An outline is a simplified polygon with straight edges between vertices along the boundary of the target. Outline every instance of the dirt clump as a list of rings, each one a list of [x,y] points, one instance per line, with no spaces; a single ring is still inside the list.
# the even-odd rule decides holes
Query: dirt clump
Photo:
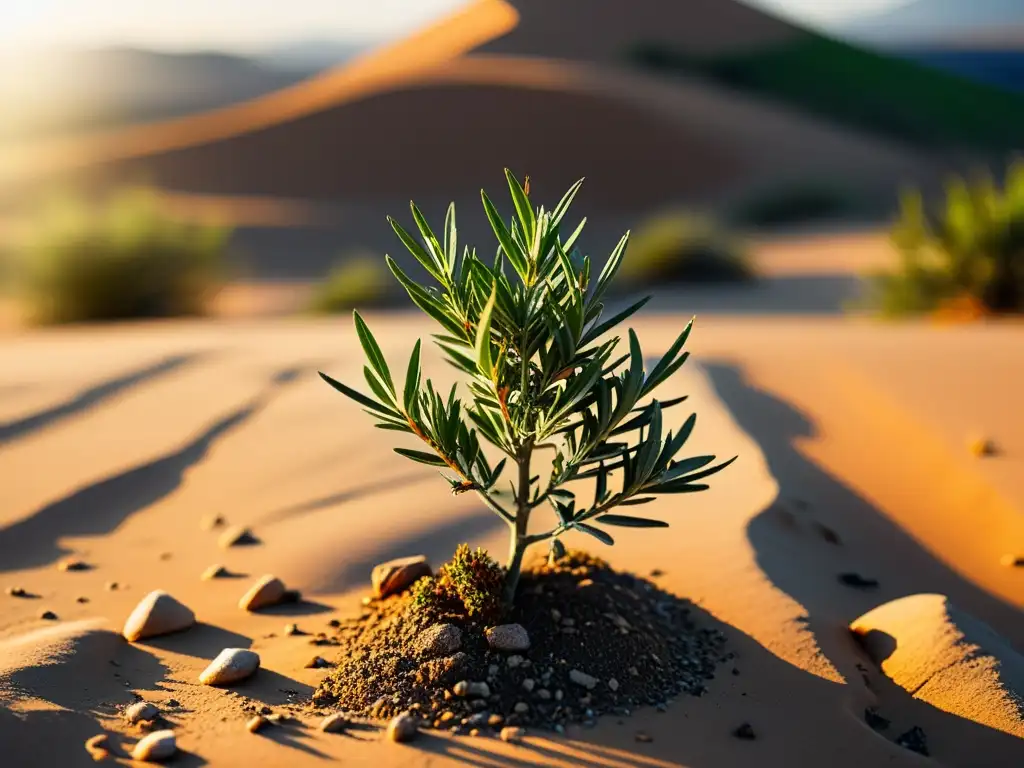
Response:
[[[613,570],[607,563],[581,552],[569,552],[552,565],[541,559],[524,570],[515,606],[500,621],[521,624],[529,636],[529,650],[512,653],[497,651],[489,646],[485,631],[494,624],[449,602],[425,605],[415,599],[416,590],[368,602],[361,615],[333,627],[337,667],[321,683],[313,698],[317,707],[333,707],[355,716],[386,720],[407,711],[420,719],[421,727],[443,728],[459,734],[483,728],[497,733],[506,727],[538,727],[560,732],[568,722],[590,724],[603,714],[625,715],[638,706],[661,706],[678,694],[702,695],[719,662],[725,659],[724,636],[714,628],[698,627],[691,614],[692,604],[666,592],[644,578]],[[439,625],[451,625],[461,630],[461,644],[448,655],[423,657],[423,641]]]

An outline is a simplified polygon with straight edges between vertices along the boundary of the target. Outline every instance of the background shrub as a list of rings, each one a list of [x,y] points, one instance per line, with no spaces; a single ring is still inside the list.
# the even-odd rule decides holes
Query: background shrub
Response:
[[[748,280],[753,276],[753,269],[749,258],[740,242],[726,233],[710,219],[687,213],[671,212],[656,217],[644,223],[630,237],[627,257],[620,268],[619,279],[622,284],[632,287],[651,284]]]
[[[861,207],[853,195],[825,184],[807,184],[783,186],[753,194],[740,202],[730,211],[728,219],[731,224],[742,227],[769,228],[816,222],[852,216],[860,212]]]
[[[316,287],[309,306],[311,312],[327,314],[343,312],[359,307],[378,305],[386,302],[389,297],[391,283],[389,274],[381,264],[381,258],[359,254],[348,258],[333,269]]]
[[[872,288],[869,301],[885,316],[934,312],[944,316],[958,313],[965,307],[975,307],[973,314],[1024,312],[1024,163],[1018,161],[1009,170],[1002,190],[990,178],[969,182],[958,178],[948,185],[945,199],[933,210],[928,210],[919,192],[904,194],[900,217],[892,229],[891,238],[900,258],[898,268],[871,276]]]
[[[143,187],[120,190],[99,204],[91,204],[83,198],[67,195],[51,200],[33,217],[28,235],[17,250],[16,277],[27,301],[31,321],[41,323],[60,323],[203,314],[223,279],[224,261],[230,230],[219,226],[191,223],[172,217],[164,209],[156,192]]]

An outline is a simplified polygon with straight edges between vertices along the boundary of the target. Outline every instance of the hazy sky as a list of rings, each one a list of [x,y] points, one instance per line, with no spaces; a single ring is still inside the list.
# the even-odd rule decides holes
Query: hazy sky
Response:
[[[464,0],[0,0],[0,47],[7,48],[45,44],[130,44],[163,48],[249,48],[298,39],[321,38],[381,38],[403,34],[463,4]],[[809,21],[827,22],[863,10],[896,5],[907,0],[749,0]]]

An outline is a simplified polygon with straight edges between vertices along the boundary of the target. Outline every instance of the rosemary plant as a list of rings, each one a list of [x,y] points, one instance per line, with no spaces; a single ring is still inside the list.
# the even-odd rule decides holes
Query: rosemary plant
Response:
[[[559,228],[583,180],[573,185],[553,210],[535,209],[524,186],[506,169],[515,215],[508,225],[483,191],[483,207],[499,244],[493,262],[482,261],[472,247],[458,251],[454,205],[449,206],[442,239],[438,239],[415,204],[410,206],[422,243],[389,216],[391,227],[436,285],[420,285],[386,255],[387,265],[415,304],[442,328],[433,338],[451,364],[469,376],[470,402],[459,399],[455,385],[446,397],[421,376],[421,341],[413,347],[403,386],[398,389],[376,339],[358,312],[354,313],[356,332],[368,360],[363,372],[372,397],[320,373],[326,382],[364,407],[381,428],[419,437],[427,450],[393,449],[410,460],[441,468],[454,494],[473,492],[510,527],[510,543],[504,583],[505,603],[513,602],[524,554],[531,545],[550,540],[554,553],[562,550],[558,537],[575,529],[611,546],[614,542],[606,527],[667,528],[665,521],[622,513],[627,508],[652,502],[657,495],[700,492],[709,487],[701,482],[735,460],[716,464],[712,455],[675,459],[695,429],[695,413],[676,432],[663,430],[663,412],[686,397],[661,402],[647,397],[681,367],[689,355],[682,350],[692,328],[692,319],[657,364],[648,372],[636,333],[628,330],[628,352],[615,355],[621,338],[607,334],[646,304],[648,297],[604,319],[604,300],[626,252],[628,233],[622,237],[595,281],[589,259],[574,248],[586,220],[563,240]],[[555,513],[552,528],[531,533],[528,526],[533,511],[545,505]],[[496,487],[507,465],[514,470],[511,498]],[[491,443],[505,456],[493,466],[482,449],[481,440]],[[551,464],[545,479],[533,470],[541,455]],[[593,495],[582,501],[580,480],[593,480]]]

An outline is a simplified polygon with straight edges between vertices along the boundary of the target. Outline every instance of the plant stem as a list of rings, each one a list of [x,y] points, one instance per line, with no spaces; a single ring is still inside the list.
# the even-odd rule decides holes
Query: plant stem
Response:
[[[507,605],[511,605],[514,601],[520,575],[523,557],[527,548],[531,543],[528,534],[528,520],[532,508],[529,497],[530,491],[530,465],[533,445],[531,440],[523,445],[517,458],[518,480],[515,517],[510,540],[509,558],[506,567],[504,598]]]

